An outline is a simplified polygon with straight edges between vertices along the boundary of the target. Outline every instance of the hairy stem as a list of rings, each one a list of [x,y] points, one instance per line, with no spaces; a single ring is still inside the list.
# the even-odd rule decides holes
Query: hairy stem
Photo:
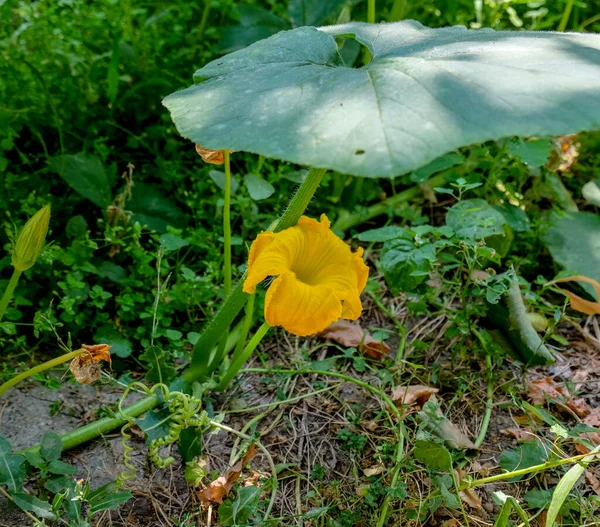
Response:
[[[14,268],[13,273],[10,280],[8,285],[0,301],[0,319],[1,321],[7,309],[9,303],[13,296],[14,291],[17,285],[22,272]]]
[[[193,381],[202,376],[205,362],[204,355],[212,350],[223,334],[242,308],[247,299],[247,294],[243,292],[243,284],[246,275],[244,274],[213,318],[208,324],[194,347],[191,365],[184,375],[185,380]],[[296,224],[306,209],[313,197],[327,169],[311,168],[309,172],[275,227],[273,232],[278,232]]]
[[[243,351],[231,364],[220,381],[216,389],[218,391],[223,391],[229,384],[254,351],[262,339],[271,327],[265,322],[254,335]]]
[[[65,354],[31,368],[15,376],[11,379],[0,386],[0,397],[8,390],[23,380],[31,376],[57,366],[65,362],[70,361],[85,352],[87,350],[81,349]]]
[[[63,447],[63,451],[68,450],[124,425],[129,421],[127,419],[119,418],[110,418],[106,417],[62,435],[61,438]],[[145,413],[158,405],[159,399],[155,394],[142,399],[122,412],[128,417],[135,418]],[[26,452],[39,452],[39,444],[19,452],[22,454]]]

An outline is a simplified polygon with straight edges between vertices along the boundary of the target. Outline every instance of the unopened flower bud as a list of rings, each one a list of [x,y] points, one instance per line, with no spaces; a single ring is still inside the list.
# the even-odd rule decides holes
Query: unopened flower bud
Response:
[[[32,267],[41,254],[44,247],[49,225],[51,208],[50,205],[46,205],[32,216],[18,234],[14,246],[12,257],[12,264],[17,270],[22,272]]]

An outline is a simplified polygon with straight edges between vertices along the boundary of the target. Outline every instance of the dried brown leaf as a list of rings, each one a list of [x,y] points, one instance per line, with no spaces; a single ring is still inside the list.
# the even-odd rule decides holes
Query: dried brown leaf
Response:
[[[480,497],[479,497],[474,489],[467,489],[459,493],[461,500],[472,508],[478,510],[482,510],[482,501]]]
[[[429,400],[436,405],[435,416],[430,415],[428,412],[422,410],[418,412],[417,416],[427,429],[440,438],[450,447],[458,449],[474,449],[478,448],[474,444],[454,423],[444,416],[436,396],[432,394]]]
[[[389,346],[383,342],[372,337],[368,331],[362,329],[358,323],[343,319],[339,319],[319,334],[320,337],[332,340],[346,347],[355,347],[371,358],[379,360],[390,351]]]
[[[581,398],[571,399],[566,402],[566,406],[574,412],[577,416],[582,417],[586,417],[591,411],[591,409],[585,400]]]
[[[563,404],[580,417],[585,417],[590,413],[591,409],[584,399],[579,398],[573,399],[566,389],[558,384],[550,377],[544,377],[544,378],[533,381],[528,384],[528,395],[534,404],[543,404],[548,399],[556,401]]]
[[[226,498],[234,484],[240,476],[245,464],[251,461],[255,456],[256,452],[255,444],[251,444],[241,460],[231,467],[218,478],[212,482],[204,489],[197,492],[197,496],[203,508],[206,509],[211,505],[219,505]]]
[[[590,427],[596,428],[600,428],[600,408],[593,408],[590,412],[582,421],[582,423]],[[590,442],[595,445],[600,445],[600,432],[583,432],[580,437]],[[578,453],[583,454],[588,453],[590,450],[585,447],[586,446],[580,444],[576,444],[576,449]]]
[[[501,433],[512,436],[514,438],[518,441],[530,441],[536,438],[536,436],[530,429],[526,428],[509,428],[507,429],[501,430]]]
[[[585,473],[585,478],[588,483],[596,494],[600,496],[600,480],[588,469]]]
[[[382,474],[386,469],[384,465],[374,465],[374,466],[367,468],[364,469],[363,472],[365,476],[369,477],[377,475]]]
[[[204,148],[201,144],[196,144],[195,147],[198,154],[200,155],[204,162],[211,164],[220,165],[224,163],[224,150],[213,150]]]
[[[527,387],[528,391],[527,394],[535,405],[544,404],[547,398],[560,400],[564,398],[568,398],[569,396],[565,389],[554,381],[551,377],[546,377],[530,382]]]
[[[596,315],[600,314],[600,302],[588,301],[569,291],[561,288],[564,293],[569,297],[571,307],[577,311],[589,315]],[[581,281],[592,285],[599,299],[600,297],[600,283],[593,279],[580,275],[578,275],[556,280],[549,284],[564,283]]]
[[[405,387],[403,386],[396,387],[391,396],[392,401],[398,401],[403,404],[410,405],[417,404],[421,406],[428,401],[432,394],[437,393],[440,389],[423,385],[413,385]]]

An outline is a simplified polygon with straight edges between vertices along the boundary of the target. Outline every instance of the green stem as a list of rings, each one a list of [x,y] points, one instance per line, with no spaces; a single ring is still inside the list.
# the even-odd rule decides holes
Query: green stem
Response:
[[[572,9],[574,4],[574,0],[567,0],[567,3],[560,22],[557,28],[557,31],[562,32],[566,29]]]
[[[224,292],[226,297],[230,294],[232,286],[232,266],[231,243],[231,220],[230,216],[231,202],[231,180],[230,157],[229,153],[226,149],[224,153],[225,179],[224,204],[223,215],[224,250]]]
[[[193,381],[202,375],[205,364],[203,354],[212,350],[228,327],[247,301],[247,294],[243,292],[243,285],[246,275],[244,274],[213,318],[208,324],[194,347],[190,368],[184,374],[184,380]],[[273,232],[278,232],[296,224],[306,209],[318,187],[327,169],[311,168],[309,172],[275,227]]]
[[[224,297],[226,298],[230,295],[232,286],[232,265],[231,242],[231,180],[230,157],[229,151],[225,150],[224,155],[225,179],[223,216],[224,259]],[[225,354],[227,338],[230,330],[230,325],[225,330],[219,342],[217,353],[215,357],[220,359],[215,367],[219,366]],[[215,370],[209,369],[209,373]]]
[[[126,419],[118,418],[109,418],[107,417],[94,422],[72,431],[61,436],[63,451],[68,450],[124,425],[128,422]],[[141,400],[124,410],[123,413],[131,418],[135,418],[145,413],[158,405],[160,399],[155,395],[151,395]],[[22,454],[28,452],[39,452],[39,444],[19,452]]]
[[[376,0],[368,0],[368,7],[367,22],[373,24],[375,23],[376,7]]]
[[[256,295],[252,294],[249,298],[246,304],[246,309],[245,318],[242,327],[238,342],[231,359],[234,363],[243,350],[246,343],[247,337],[251,326],[253,321],[254,307]]]
[[[480,431],[478,436],[474,443],[476,448],[480,448],[485,439],[490,422],[493,406],[494,386],[492,380],[492,366],[491,357],[486,348],[486,358],[485,356],[487,375],[487,395],[485,412]]]
[[[476,487],[503,480],[530,474],[535,472],[548,470],[563,465],[575,463],[588,457],[594,457],[594,454],[587,453],[568,458],[536,465],[526,468],[483,478],[463,484],[459,490],[463,490]]]
[[[422,185],[426,185],[430,187],[436,187],[442,185],[445,180],[445,173],[440,173],[420,185],[416,185],[367,208],[366,212],[351,214],[347,212],[340,214],[332,229],[342,232],[361,224],[380,215],[386,214],[390,211],[395,209],[400,205],[414,198],[420,194]]]
[[[0,320],[2,320],[7,308],[9,303],[12,298],[15,289],[17,285],[22,272],[14,268],[12,276],[0,302]]]
[[[44,371],[59,365],[65,362],[70,361],[86,351],[82,349],[80,349],[75,351],[65,354],[29,369],[17,375],[0,386],[0,397],[8,390],[23,380],[33,375]]]
[[[218,391],[223,391],[228,385],[248,359],[271,327],[265,322],[258,330],[246,346],[242,353],[232,362],[222,378],[216,389]]]
[[[206,26],[211,8],[212,0],[205,0],[205,2],[200,23],[198,30],[198,34],[197,38],[198,40],[202,39]]]

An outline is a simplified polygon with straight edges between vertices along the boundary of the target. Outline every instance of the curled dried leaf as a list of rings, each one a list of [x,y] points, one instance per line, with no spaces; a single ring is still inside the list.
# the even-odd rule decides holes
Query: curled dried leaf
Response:
[[[332,340],[346,347],[354,347],[358,349],[369,357],[374,359],[379,360],[390,351],[389,346],[384,342],[373,337],[367,330],[363,330],[358,323],[343,319],[339,319],[338,321],[333,323],[318,335],[321,337]]]
[[[561,289],[568,297],[572,308],[584,314],[591,315],[596,315],[600,314],[600,302],[589,301],[584,299],[572,292],[561,288]],[[591,284],[600,300],[600,284],[595,280],[582,275],[577,275],[556,280],[549,283],[549,285],[560,283],[564,283],[581,281]]]
[[[200,155],[204,162],[211,164],[220,165],[224,163],[224,150],[213,150],[204,148],[201,144],[196,144],[195,147],[198,154]]]
[[[218,505],[222,503],[231,490],[234,484],[239,478],[245,464],[251,461],[256,456],[256,449],[255,444],[251,444],[241,460],[226,471],[222,475],[212,482],[204,489],[198,492],[197,495],[202,507],[205,509],[212,505]]]
[[[405,387],[403,386],[396,387],[391,396],[392,401],[399,401],[401,404],[410,405],[416,404],[421,406],[427,402],[431,396],[439,391],[438,388],[421,385],[413,385]]]

